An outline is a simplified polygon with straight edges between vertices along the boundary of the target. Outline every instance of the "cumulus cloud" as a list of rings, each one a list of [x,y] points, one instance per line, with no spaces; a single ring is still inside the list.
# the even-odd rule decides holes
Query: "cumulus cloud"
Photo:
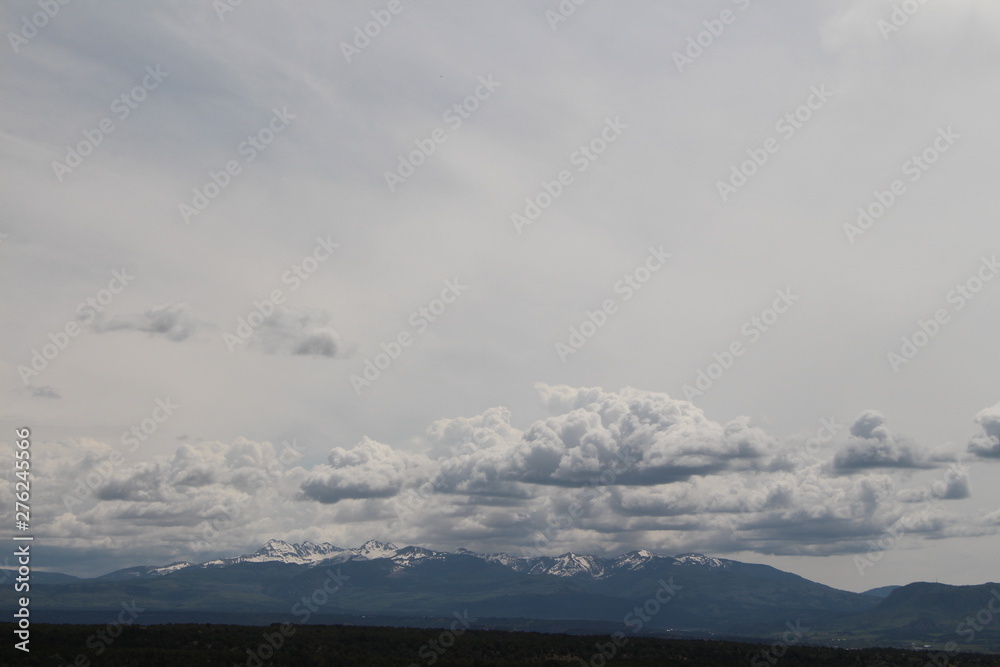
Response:
[[[448,479],[460,480],[451,488],[468,492],[509,492],[512,483],[576,487],[607,483],[649,485],[682,481],[694,475],[714,474],[727,470],[756,470],[775,445],[774,440],[743,417],[722,425],[707,419],[701,410],[688,401],[672,399],[666,394],[627,388],[615,394],[596,388],[573,389],[565,386],[538,385],[542,398],[550,409],[563,412],[533,424],[521,434],[504,422],[510,415],[495,415],[499,425],[485,446],[442,463]]]
[[[269,317],[253,332],[252,343],[270,354],[282,354],[312,356],[336,357],[341,348],[341,339],[339,333],[330,326],[331,315],[325,311],[306,309],[296,309],[279,306],[274,314]]]
[[[154,306],[140,314],[124,315],[116,316],[104,323],[95,320],[94,330],[98,332],[119,331],[139,331],[155,335],[163,336],[170,340],[177,342],[185,340],[194,334],[199,327],[198,322],[189,315],[189,305],[182,302],[170,302],[165,304]]]
[[[410,457],[398,452],[391,447],[365,437],[358,445],[351,449],[336,447],[328,455],[328,464],[320,465],[312,469],[301,485],[303,496],[319,502],[331,504],[346,499],[384,498],[396,495],[402,487],[408,471],[411,467]]]
[[[971,494],[967,470],[959,465],[952,465],[941,478],[935,479],[923,487],[903,490],[899,493],[899,499],[905,502],[922,502],[938,500],[954,500],[968,498]]]
[[[96,496],[102,500],[118,500],[134,502],[174,501],[199,489],[222,485],[244,492],[273,480],[274,476],[283,466],[272,444],[239,439],[233,443],[208,442],[197,445],[181,444],[169,460],[160,460],[136,463],[115,471],[97,491]]]
[[[877,411],[869,410],[861,414],[852,426],[850,432],[852,437],[834,456],[833,467],[837,472],[844,473],[873,468],[914,468],[929,467],[926,456],[919,452],[912,441],[892,435],[887,427],[885,417]]]
[[[117,545],[156,540],[188,559],[195,542],[244,548],[271,538],[358,543],[373,535],[391,533],[393,541],[513,551],[529,547],[545,554],[571,550],[613,551],[641,546],[666,552],[742,550],[773,554],[836,554],[868,551],[870,542],[890,532],[935,538],[996,531],[995,521],[957,517],[945,511],[940,502],[969,497],[967,472],[955,464],[934,479],[915,482],[898,451],[882,449],[907,445],[889,432],[881,415],[870,410],[857,419],[839,456],[865,446],[879,455],[857,458],[849,476],[825,462],[784,456],[794,467],[773,466],[796,442],[779,441],[741,417],[717,423],[692,404],[657,392],[540,386],[541,398],[554,414],[518,429],[508,408],[496,407],[474,416],[437,420],[415,442],[423,451],[408,451],[364,437],[355,447],[332,447],[325,461],[305,467],[291,466],[300,454],[285,459],[272,444],[251,441],[183,443],[168,457],[145,461],[114,460],[115,448],[95,441],[53,444],[51,463],[39,469],[39,507],[67,532],[47,538],[70,544],[100,538]],[[66,503],[66,494],[80,494],[86,498]]]
[[[1000,458],[1000,403],[983,410],[976,415],[975,420],[982,428],[982,432],[972,437],[968,444],[968,451],[978,456],[986,458]]]

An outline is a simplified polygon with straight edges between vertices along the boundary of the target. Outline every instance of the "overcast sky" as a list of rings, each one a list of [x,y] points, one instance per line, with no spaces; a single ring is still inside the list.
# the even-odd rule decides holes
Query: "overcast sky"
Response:
[[[1000,524],[1000,391],[996,373],[1000,304],[997,186],[1000,6],[991,0],[909,3],[910,15],[881,0],[490,2],[70,2],[3,2],[2,88],[3,448],[12,462],[16,427],[32,429],[32,522],[37,566],[87,576],[122,567],[247,553],[271,538],[356,546],[370,537],[433,548],[613,554],[643,547],[671,555],[690,551],[770,564],[849,591],[929,579],[961,585],[995,580]],[[8,464],[0,514],[12,527],[14,470]]]

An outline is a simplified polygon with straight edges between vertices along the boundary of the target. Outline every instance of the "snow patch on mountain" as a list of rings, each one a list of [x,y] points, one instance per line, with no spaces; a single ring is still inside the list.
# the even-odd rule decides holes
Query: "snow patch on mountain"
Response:
[[[184,561],[185,562],[177,562],[164,566],[150,568],[147,573],[156,576],[160,576],[172,573],[195,565],[196,564]]]
[[[222,566],[247,563],[279,562],[293,564],[314,564],[332,558],[345,555],[346,550],[325,542],[318,545],[308,541],[301,544],[290,544],[281,540],[271,539],[254,553],[228,558],[209,561],[202,565],[207,566]]]
[[[192,567],[223,567],[246,563],[278,563],[313,566],[355,560],[390,559],[394,566],[392,572],[397,575],[424,562],[458,556],[474,557],[509,568],[517,572],[564,577],[583,577],[602,579],[620,572],[640,570],[652,565],[696,566],[710,568],[730,568],[733,562],[697,553],[687,553],[672,557],[641,549],[609,558],[569,552],[556,556],[519,557],[506,553],[481,554],[464,548],[451,552],[438,551],[416,546],[397,547],[394,543],[370,540],[356,548],[341,548],[326,542],[318,544],[307,541],[300,544],[271,539],[255,552],[229,558],[218,559],[199,564],[179,562],[159,567],[137,568],[133,576],[161,576]]]
[[[698,553],[681,554],[675,557],[676,561],[681,564],[688,565],[697,565],[716,568],[724,568],[728,567],[728,562],[717,558]]]

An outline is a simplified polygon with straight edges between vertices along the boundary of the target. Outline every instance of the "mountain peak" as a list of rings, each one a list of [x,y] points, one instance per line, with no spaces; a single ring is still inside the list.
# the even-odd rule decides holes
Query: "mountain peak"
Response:
[[[394,556],[398,550],[397,546],[390,542],[383,542],[379,540],[371,539],[360,546],[356,551],[360,555],[368,559],[383,558],[388,558]]]
[[[390,559],[400,568],[408,568],[421,561],[442,559],[450,555],[470,556],[503,565],[517,572],[600,579],[612,576],[615,572],[644,569],[648,566],[669,564],[713,568],[731,568],[732,562],[694,552],[681,554],[673,558],[644,549],[640,549],[609,558],[569,551],[556,556],[517,557],[506,553],[481,554],[461,547],[452,552],[441,552],[413,546],[399,547],[391,542],[371,538],[356,548],[339,548],[327,542],[317,544],[310,541],[291,543],[273,537],[256,551],[245,555],[211,561],[200,565],[214,567],[243,563],[258,563],[273,562],[311,566],[324,561],[342,562],[353,559],[369,560]],[[161,568],[164,574],[192,565],[179,563]]]
[[[699,553],[687,553],[676,555],[675,560],[679,563],[689,565],[699,565],[711,567],[725,567],[726,565],[722,560]]]
[[[294,546],[287,542],[277,539],[269,539],[258,551],[270,550],[273,551],[284,551],[292,548]]]

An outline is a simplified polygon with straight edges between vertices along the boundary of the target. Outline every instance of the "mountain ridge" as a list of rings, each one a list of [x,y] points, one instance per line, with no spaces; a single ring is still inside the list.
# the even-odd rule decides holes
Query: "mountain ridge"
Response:
[[[290,543],[273,538],[251,553],[194,564],[182,561],[158,566],[136,566],[91,579],[60,578],[57,574],[32,582],[32,618],[65,619],[81,612],[85,618],[120,608],[123,599],[153,615],[176,617],[216,614],[212,618],[237,620],[245,615],[295,623],[322,622],[319,616],[350,623],[371,624],[370,619],[395,617],[404,624],[461,613],[484,620],[484,627],[538,628],[599,627],[615,632],[710,637],[730,636],[777,638],[791,621],[808,629],[803,641],[852,646],[933,644],[944,647],[956,642],[972,650],[1000,649],[1000,622],[969,634],[967,618],[1000,611],[1000,593],[993,584],[961,587],[919,582],[885,591],[861,593],[842,591],[766,565],[746,563],[693,553],[668,556],[641,549],[613,556],[566,553],[553,556],[518,557],[505,553],[480,554],[464,548],[449,552],[372,540],[352,549],[325,543]],[[14,590],[0,590],[0,607],[12,607],[18,604]]]
[[[637,570],[656,562],[725,569],[733,567],[737,562],[696,553],[687,553],[670,556],[643,549],[639,549],[609,557],[569,552],[556,555],[524,557],[502,552],[483,554],[462,547],[452,552],[435,550],[417,546],[398,547],[393,543],[370,538],[357,548],[344,548],[325,542],[317,544],[310,541],[297,543],[271,538],[254,552],[226,558],[218,558],[200,563],[179,561],[159,566],[136,566],[113,571],[97,578],[117,579],[167,575],[188,568],[204,568],[225,567],[245,563],[280,563],[313,566],[328,562],[332,563],[359,560],[389,559],[399,567],[410,567],[414,562],[425,559],[440,559],[450,556],[468,556],[503,565],[515,571],[536,575],[545,574],[563,577],[586,577],[601,579],[623,570]]]

